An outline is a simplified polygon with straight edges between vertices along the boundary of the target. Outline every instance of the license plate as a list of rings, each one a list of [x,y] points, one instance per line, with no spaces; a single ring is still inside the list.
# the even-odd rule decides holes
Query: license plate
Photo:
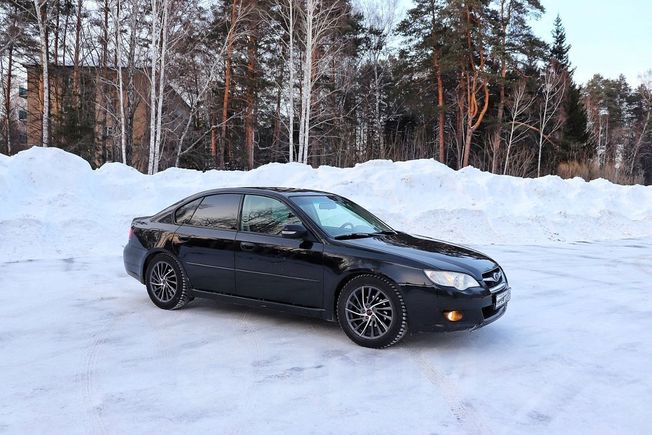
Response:
[[[496,295],[495,309],[496,308],[497,309],[505,305],[511,298],[511,291],[512,290],[508,289],[507,290],[501,293]]]

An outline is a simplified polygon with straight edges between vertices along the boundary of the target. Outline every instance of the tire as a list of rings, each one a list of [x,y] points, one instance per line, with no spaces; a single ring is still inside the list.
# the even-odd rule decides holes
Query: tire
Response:
[[[337,318],[341,328],[352,341],[361,346],[372,348],[386,348],[399,342],[408,332],[407,311],[402,294],[395,283],[384,277],[370,274],[355,276],[344,287],[338,296],[337,305]]]
[[[150,298],[155,305],[161,309],[170,310],[178,309],[186,305],[191,299],[189,282],[182,268],[177,259],[169,254],[161,253],[155,255],[149,263],[145,275],[147,291]]]

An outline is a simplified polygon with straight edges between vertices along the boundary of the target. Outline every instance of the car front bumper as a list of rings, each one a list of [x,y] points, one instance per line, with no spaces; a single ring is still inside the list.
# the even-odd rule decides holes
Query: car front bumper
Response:
[[[483,288],[467,292],[449,291],[443,290],[432,287],[403,287],[408,314],[409,327],[411,332],[427,332],[438,331],[445,332],[477,329],[493,322],[503,316],[509,303],[509,296],[503,306],[496,306],[496,299],[507,294],[511,295],[511,289],[508,285],[493,294]],[[447,319],[444,314],[448,311],[458,311],[462,313],[462,319],[454,322]]]

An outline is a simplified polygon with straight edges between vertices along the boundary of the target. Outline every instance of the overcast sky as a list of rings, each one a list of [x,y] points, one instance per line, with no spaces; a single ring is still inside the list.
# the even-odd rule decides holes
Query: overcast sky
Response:
[[[652,68],[652,0],[540,0],[547,11],[539,20],[531,23],[535,33],[550,43],[553,20],[559,12],[567,32],[567,40],[571,45],[570,60],[576,68],[575,79],[583,84],[597,72],[608,78],[617,78],[619,74],[623,73],[631,84],[640,84],[639,75]],[[412,5],[412,0],[398,0],[399,6],[404,11]]]

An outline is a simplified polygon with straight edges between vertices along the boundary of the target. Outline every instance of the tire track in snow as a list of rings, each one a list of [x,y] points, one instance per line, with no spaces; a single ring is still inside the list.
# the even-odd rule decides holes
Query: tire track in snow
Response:
[[[82,400],[81,409],[87,409],[91,423],[91,432],[94,433],[108,434],[103,417],[101,404],[94,404],[97,357],[102,345],[105,341],[106,335],[114,321],[109,319],[97,332],[92,334],[92,342],[86,356],[86,360],[83,373],[78,374],[76,382],[81,389],[82,395]]]
[[[417,362],[421,372],[433,386],[435,386],[448,405],[450,413],[460,425],[464,433],[471,434],[490,434],[491,432],[483,423],[480,417],[475,410],[467,406],[461,398],[458,389],[454,383],[447,379],[445,375],[435,368],[427,358],[424,351],[420,350],[416,355],[412,354],[412,358]]]

